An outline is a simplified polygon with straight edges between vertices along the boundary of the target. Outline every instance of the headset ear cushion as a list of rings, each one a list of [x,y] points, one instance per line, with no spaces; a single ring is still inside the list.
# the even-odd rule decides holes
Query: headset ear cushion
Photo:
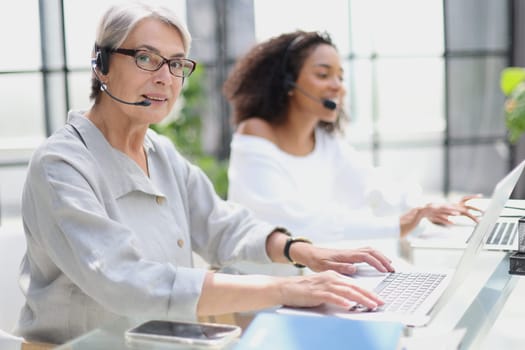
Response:
[[[294,81],[292,76],[290,73],[286,73],[284,77],[284,82],[283,80],[284,86],[284,88],[288,91],[292,90],[293,89]]]
[[[96,64],[100,72],[105,75],[109,72],[109,51],[106,49],[102,48],[97,51],[96,58]]]

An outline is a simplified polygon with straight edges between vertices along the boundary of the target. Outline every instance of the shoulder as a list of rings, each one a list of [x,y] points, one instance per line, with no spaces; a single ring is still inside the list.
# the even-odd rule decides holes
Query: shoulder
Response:
[[[66,125],[58,130],[41,144],[33,153],[27,169],[25,184],[25,188],[40,188],[37,192],[40,195],[51,193],[44,190],[46,188],[50,189],[57,184],[66,184],[71,185],[83,181],[89,181],[95,177],[100,173],[100,169],[81,140]]]
[[[236,132],[241,135],[257,136],[268,140],[272,142],[272,143],[276,143],[277,140],[274,128],[269,122],[261,118],[255,117],[254,118],[250,118],[241,122],[237,128]]]
[[[43,142],[32,154],[30,165],[33,164],[63,163],[68,164],[75,163],[80,157],[84,162],[88,152],[86,147],[82,141],[72,130],[68,124],[66,124]]]

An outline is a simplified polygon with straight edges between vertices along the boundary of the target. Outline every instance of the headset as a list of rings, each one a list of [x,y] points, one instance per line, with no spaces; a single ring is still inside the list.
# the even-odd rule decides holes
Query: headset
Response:
[[[111,98],[116,101],[124,104],[138,106],[142,106],[146,107],[151,105],[151,101],[147,99],[141,101],[133,102],[123,100],[113,95],[109,90],[106,84],[102,82],[97,73],[97,69],[104,75],[108,74],[109,70],[109,59],[111,54],[111,50],[106,47],[100,47],[95,43],[95,57],[92,61],[92,69],[96,79],[97,79],[100,84],[100,90],[104,92]]]
[[[284,77],[284,81],[283,81],[285,89],[289,91],[293,89],[295,84],[292,73],[286,69],[289,62],[290,53],[294,48],[298,46],[298,43],[302,41],[304,37],[303,35],[298,35],[292,40],[290,42],[287,46],[284,52],[283,57],[281,64],[281,70]]]
[[[110,49],[106,47],[102,47],[102,48],[95,44],[95,58],[93,63],[103,75],[104,75],[108,74],[109,70],[109,65]]]

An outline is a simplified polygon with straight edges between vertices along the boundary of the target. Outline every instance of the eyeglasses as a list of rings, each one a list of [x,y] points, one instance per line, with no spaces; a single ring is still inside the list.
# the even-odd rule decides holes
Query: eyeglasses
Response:
[[[148,71],[157,71],[167,62],[171,74],[177,77],[188,78],[195,69],[197,64],[194,60],[183,58],[179,58],[167,59],[160,55],[147,50],[141,50],[118,48],[113,50],[110,52],[118,53],[129,56],[134,57],[136,65],[141,69]]]

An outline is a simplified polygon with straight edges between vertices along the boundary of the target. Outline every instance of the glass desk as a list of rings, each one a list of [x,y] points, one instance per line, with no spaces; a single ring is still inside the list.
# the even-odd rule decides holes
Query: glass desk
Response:
[[[162,350],[173,349],[177,350],[188,349],[206,349],[202,347],[193,347],[189,345],[185,345],[173,343],[153,342],[139,342],[127,341],[124,335],[126,330],[136,325],[141,322],[134,321],[124,318],[120,318],[113,322],[92,331],[54,349],[67,350],[111,350],[134,349]],[[230,350],[234,347],[235,341],[227,346],[221,349]]]
[[[407,334],[416,337],[425,337],[426,335],[450,333],[454,330],[464,329],[465,331],[460,349],[479,349],[482,345],[491,328],[496,321],[508,298],[517,284],[518,277],[508,274],[509,264],[509,257],[511,253],[482,251],[476,261],[475,267],[476,271],[472,271],[444,305],[438,305],[438,311],[427,327],[416,329],[408,330]]]
[[[519,277],[508,274],[508,259],[511,253],[482,251],[478,257],[474,269],[456,291],[439,310],[428,326],[419,328],[406,329],[406,336],[422,339],[436,339],[436,334],[446,334],[456,329],[466,329],[460,349],[479,349],[485,337],[496,320],[506,301],[514,288]],[[123,333],[138,322],[122,318],[92,331],[57,348],[61,350],[114,349],[191,349],[191,347],[177,346],[173,344],[151,343],[127,343]],[[415,266],[424,266],[436,261],[433,256],[435,254],[453,266],[461,252],[460,250],[443,250],[439,249],[426,252],[427,261]],[[233,348],[235,344],[231,344],[228,349]],[[443,257],[449,254],[448,258]]]

